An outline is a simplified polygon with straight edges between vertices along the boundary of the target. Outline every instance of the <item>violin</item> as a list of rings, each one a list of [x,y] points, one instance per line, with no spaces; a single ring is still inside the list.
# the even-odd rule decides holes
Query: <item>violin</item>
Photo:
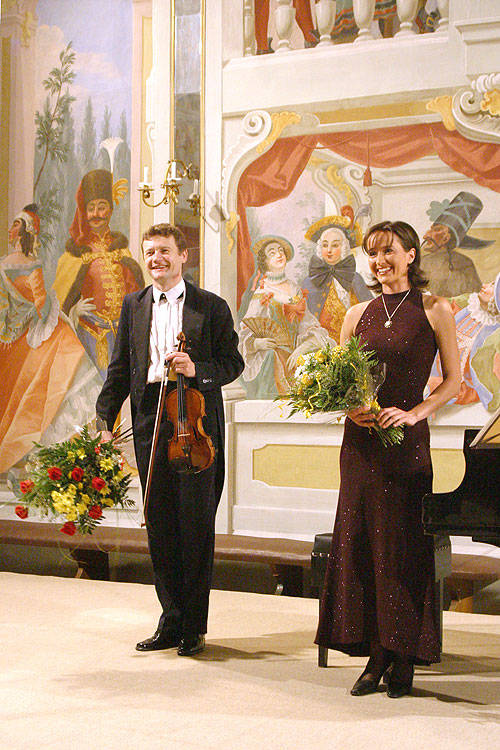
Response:
[[[167,416],[174,426],[174,433],[168,444],[168,460],[172,467],[179,472],[195,474],[207,469],[214,461],[215,451],[211,438],[205,431],[203,425],[203,417],[206,416],[204,396],[199,390],[185,386],[185,376],[180,373],[176,373],[177,387],[167,395],[165,408]],[[181,331],[177,337],[179,342],[178,351],[185,351],[185,336]]]
[[[173,426],[173,435],[168,442],[168,460],[172,467],[180,473],[196,474],[210,467],[215,459],[215,449],[211,438],[205,431],[203,425],[203,417],[206,416],[204,395],[196,389],[186,386],[184,374],[178,373],[170,376],[170,363],[165,363],[164,374],[161,384],[149,462],[148,472],[144,496],[143,510],[144,522],[140,525],[145,526],[155,456],[158,442],[160,426],[164,412]],[[181,331],[177,338],[179,342],[178,351],[185,351],[185,336]],[[167,379],[175,379],[178,386],[167,394],[166,383]]]

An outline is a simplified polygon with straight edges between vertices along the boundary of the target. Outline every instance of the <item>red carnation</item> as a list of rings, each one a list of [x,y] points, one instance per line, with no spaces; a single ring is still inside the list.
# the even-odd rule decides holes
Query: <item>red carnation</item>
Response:
[[[20,489],[23,494],[25,494],[32,490],[34,486],[34,483],[30,480],[25,480],[20,482]]]
[[[16,515],[22,519],[24,519],[28,517],[28,510],[25,506],[19,505],[15,507],[15,511]]]
[[[57,480],[61,478],[62,476],[62,470],[57,467],[50,467],[47,471],[48,475],[51,480]]]
[[[95,520],[97,520],[101,518],[102,514],[103,514],[102,509],[99,505],[94,505],[92,506],[91,506],[88,512],[89,517]]]
[[[92,486],[95,490],[100,491],[106,486],[106,484],[105,480],[100,477],[94,477],[92,480]]]
[[[96,454],[99,455],[101,452],[101,446],[99,443],[94,449]]]
[[[76,533],[76,529],[77,530],[75,525],[72,521],[68,521],[61,527],[60,531],[65,534],[72,536]]]
[[[84,472],[82,468],[77,466],[72,470],[71,474],[71,478],[75,481],[80,482],[84,475]]]

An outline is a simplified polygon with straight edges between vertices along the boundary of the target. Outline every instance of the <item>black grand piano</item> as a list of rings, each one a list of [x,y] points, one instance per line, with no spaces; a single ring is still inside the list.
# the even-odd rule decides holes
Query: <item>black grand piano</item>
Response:
[[[500,546],[500,446],[499,440],[500,409],[482,431],[470,429],[465,430],[463,447],[466,465],[465,475],[459,487],[451,492],[426,494],[423,500],[423,523],[425,532],[436,535],[448,535],[471,536],[473,541]],[[476,447],[470,447],[479,432],[483,433],[483,438]]]

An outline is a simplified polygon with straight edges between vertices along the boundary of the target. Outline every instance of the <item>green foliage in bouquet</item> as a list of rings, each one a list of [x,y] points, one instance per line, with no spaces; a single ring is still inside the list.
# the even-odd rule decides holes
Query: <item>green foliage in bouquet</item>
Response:
[[[34,508],[44,516],[65,519],[61,531],[73,536],[77,531],[82,534],[90,534],[103,517],[103,510],[117,506],[130,507],[135,503],[126,496],[130,481],[130,475],[123,472],[123,460],[120,452],[113,441],[100,443],[100,435],[92,439],[87,428],[83,428],[81,434],[71,439],[49,447],[36,444],[37,451],[26,465],[28,478],[20,483],[24,505],[18,505],[14,511],[20,518],[28,517],[28,508]]]
[[[287,402],[291,408],[290,415],[301,412],[308,417],[315,413],[345,412],[365,404],[375,416],[381,409],[376,398],[376,394],[385,377],[385,366],[379,364],[373,352],[365,350],[358,337],[353,337],[342,346],[332,347],[329,343],[322,349],[298,357],[294,380],[290,392],[277,398]],[[376,432],[385,446],[400,443],[404,436],[403,426],[382,428],[374,421],[372,429]]]

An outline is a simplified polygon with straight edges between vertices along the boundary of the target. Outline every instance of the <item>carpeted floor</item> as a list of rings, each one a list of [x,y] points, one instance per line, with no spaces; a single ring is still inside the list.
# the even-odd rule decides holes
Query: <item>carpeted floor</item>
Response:
[[[144,655],[133,650],[136,641],[153,634],[158,611],[154,588],[146,585],[0,573],[1,599],[0,746],[1,750],[182,750],[297,750],[353,750],[392,749],[488,750],[500,740],[500,616],[446,612],[443,663],[417,672],[413,697],[390,701],[383,692],[361,698],[350,697],[349,691],[364,663],[330,651],[329,669],[319,669],[313,640],[317,618],[316,600],[214,590],[207,650],[196,658],[180,658],[173,650]]]

